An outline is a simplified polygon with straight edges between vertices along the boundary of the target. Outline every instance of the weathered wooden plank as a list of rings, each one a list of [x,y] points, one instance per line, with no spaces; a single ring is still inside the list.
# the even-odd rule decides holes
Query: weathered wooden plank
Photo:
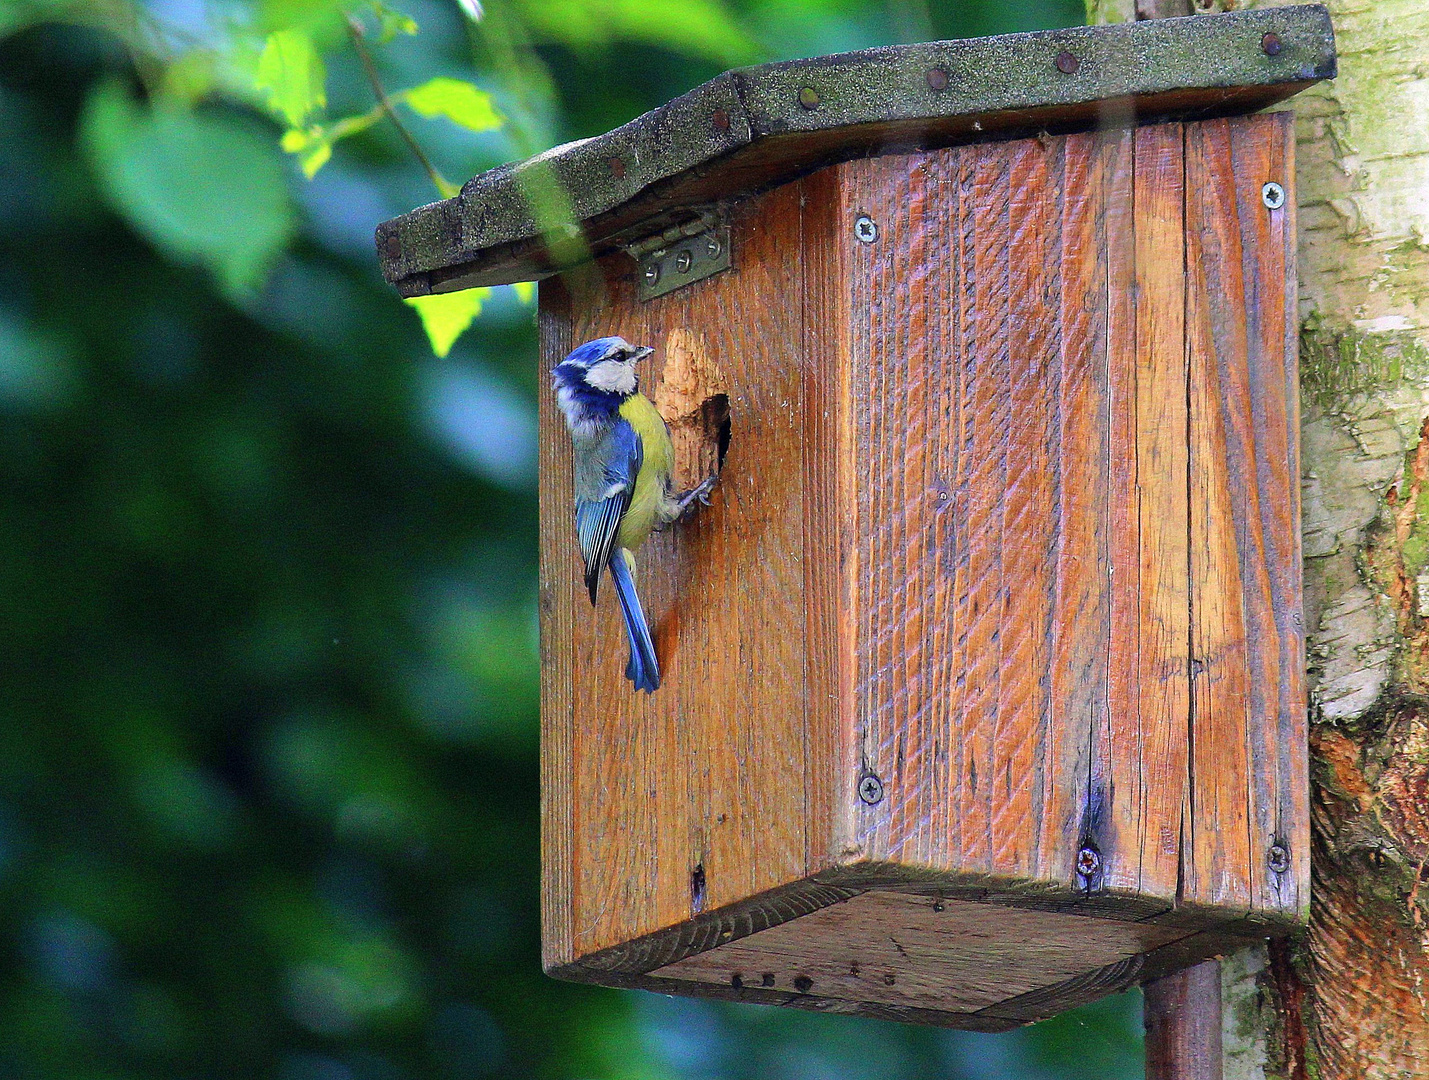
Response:
[[[1299,576],[1297,426],[1294,360],[1294,297],[1283,284],[1293,278],[1293,180],[1286,118],[1270,116],[1197,124],[1188,131],[1188,309],[1192,314],[1192,483],[1196,698],[1192,741],[1196,853],[1186,897],[1195,901],[1263,910],[1299,910],[1308,884],[1303,835],[1290,836],[1283,823],[1306,820],[1305,713]],[[1261,187],[1271,180],[1283,185],[1287,206],[1269,209]],[[1288,868],[1272,869],[1271,847],[1281,846]]]
[[[862,771],[878,776],[886,795],[877,803],[857,800],[864,855],[874,859],[896,858],[913,864],[947,865],[950,857],[946,804],[953,786],[948,764],[958,702],[952,681],[953,577],[945,569],[957,562],[960,531],[950,511],[960,459],[956,424],[959,382],[956,330],[948,316],[961,265],[940,255],[956,247],[957,153],[881,158],[836,170],[844,178],[842,241],[848,252],[850,306],[853,312],[850,362],[838,364],[854,372],[851,391],[858,421],[854,465],[859,476],[857,576],[858,696]],[[857,241],[850,226],[861,215],[877,223],[878,237],[872,244]],[[911,288],[900,286],[913,266],[924,268]]]
[[[1180,876],[1180,842],[1187,789],[1187,741],[1190,658],[1189,594],[1188,449],[1186,382],[1183,131],[1178,124],[1137,128],[1134,153],[1137,449],[1136,460],[1140,538],[1139,711],[1142,749],[1143,807],[1137,844],[1140,855],[1140,892],[1175,896]]]
[[[590,953],[798,878],[807,873],[802,458],[799,408],[804,374],[800,359],[801,309],[788,298],[789,282],[798,280],[800,213],[796,188],[769,194],[736,223],[737,239],[752,258],[748,266],[643,305],[636,301],[628,262],[617,258],[568,275],[574,310],[573,341],[614,333],[662,347],[677,330],[706,348],[731,390],[735,434],[714,504],[677,529],[658,535],[640,553],[639,583],[662,663],[663,685],[656,696],[636,695],[622,677],[626,648],[616,605],[606,586],[595,614],[573,592],[570,596],[575,682],[575,801],[587,822],[575,835],[573,898],[575,955]],[[555,507],[545,543],[570,547],[551,556],[578,572],[570,519]],[[569,470],[569,440],[552,415],[543,431],[559,470]],[[647,387],[659,386],[662,357],[658,353],[643,376]],[[730,309],[748,312],[748,319],[725,319]]]
[[[1060,460],[1060,537],[1055,556],[1055,583],[1052,601],[1055,637],[1050,676],[1051,726],[1047,758],[1045,807],[1039,823],[1042,875],[1063,882],[1075,882],[1075,853],[1084,840],[1096,840],[1100,824],[1100,798],[1093,800],[1093,747],[1106,742],[1109,679],[1108,662],[1111,610],[1110,419],[1107,356],[1108,296],[1108,253],[1105,241],[1109,152],[1106,136],[1080,134],[1067,137],[1063,153],[1059,319],[1060,398],[1057,442]]]
[[[574,961],[573,907],[574,832],[577,826],[574,778],[574,693],[571,648],[577,577],[571,573],[569,554],[553,541],[550,528],[543,528],[538,568],[541,680],[541,909],[543,962],[547,969]],[[540,342],[542,379],[573,348],[571,301],[564,284],[558,278],[540,285]],[[568,516],[574,499],[567,451],[555,438],[544,437],[539,441],[540,519],[545,526]],[[561,424],[552,395],[542,393],[538,399],[539,428],[548,434]]]
[[[1273,673],[1250,671],[1244,572],[1255,568],[1243,566],[1237,552],[1236,517],[1244,518],[1243,496],[1249,460],[1254,454],[1247,394],[1249,352],[1244,303],[1247,290],[1236,210],[1236,180],[1227,124],[1216,122],[1195,126],[1187,137],[1187,248],[1191,387],[1191,501],[1194,650],[1194,713],[1192,723],[1192,831],[1185,890],[1187,900],[1250,908],[1249,735],[1252,713],[1263,713],[1257,677],[1270,676],[1272,690],[1277,681]]]
[[[803,310],[802,317],[804,536],[806,776],[810,785],[806,821],[806,867],[809,874],[834,864],[854,843],[858,748],[854,737],[855,631],[853,624],[856,557],[856,478],[852,366],[838,361],[850,355],[852,328],[846,279],[850,251],[840,172],[823,169],[800,182]]]
[[[1141,887],[1141,845],[1145,808],[1140,688],[1140,569],[1142,524],[1138,508],[1138,445],[1139,417],[1137,335],[1135,295],[1137,261],[1134,190],[1134,134],[1129,130],[1106,134],[1100,149],[1105,156],[1101,242],[1106,248],[1106,361],[1109,422],[1110,616],[1108,655],[1108,722],[1103,739],[1096,742],[1088,817],[1101,823],[1092,835],[1102,850],[1101,886],[1137,892]]]
[[[1065,139],[1029,140],[1008,143],[1007,362],[1006,495],[1002,506],[1003,562],[1003,601],[998,635],[1002,659],[992,782],[993,870],[1022,878],[1042,876],[1039,861],[1040,822],[1045,814],[1051,715],[1048,687],[1055,628],[1052,621],[1057,538],[1062,526],[1059,408],[1059,294],[1061,157]]]
[[[1187,930],[1018,909],[874,889],[790,921],[650,972],[654,977],[737,987],[750,986],[839,1000],[961,1012],[975,1012],[1132,958],[1189,935]]]
[[[1110,108],[1129,110],[1142,119],[1194,118],[1258,110],[1336,72],[1329,13],[1319,4],[1201,16],[1194,21],[1159,20],[897,46],[730,71],[613,131],[551,149],[537,158],[492,170],[469,181],[459,195],[379,225],[377,239],[384,275],[407,295],[528,279],[549,274],[582,252],[601,256],[633,238],[651,236],[711,205],[796,177],[815,165],[900,148],[923,148],[1018,134],[1096,128]],[[549,218],[564,211],[565,221],[579,225],[580,243]],[[1054,62],[1060,54],[1075,57],[1076,71],[1064,73]],[[1277,35],[1273,57],[1260,46],[1267,31]]]

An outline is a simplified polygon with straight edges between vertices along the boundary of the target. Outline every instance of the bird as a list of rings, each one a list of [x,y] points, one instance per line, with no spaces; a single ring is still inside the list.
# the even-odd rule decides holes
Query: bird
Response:
[[[652,693],[660,686],[660,670],[649,627],[635,585],[635,553],[653,531],[680,518],[695,500],[705,505],[716,478],[712,476],[678,497],[672,491],[674,452],[668,427],[652,402],[640,392],[635,364],[654,353],[652,348],[634,346],[618,335],[591,340],[573,349],[552,371],[552,387],[572,440],[576,533],[585,568],[584,579],[593,606],[602,572],[609,569],[627,632],[630,654],[625,675],[637,691]]]

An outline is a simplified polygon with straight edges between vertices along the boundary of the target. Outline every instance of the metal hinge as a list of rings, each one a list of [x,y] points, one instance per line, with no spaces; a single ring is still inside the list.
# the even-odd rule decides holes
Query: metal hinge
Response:
[[[710,213],[626,246],[625,250],[636,260],[638,268],[639,299],[647,301],[731,268],[730,229]]]

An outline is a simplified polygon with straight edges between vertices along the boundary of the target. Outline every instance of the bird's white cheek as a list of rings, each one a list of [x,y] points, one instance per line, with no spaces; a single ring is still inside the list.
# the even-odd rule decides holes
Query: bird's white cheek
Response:
[[[632,365],[615,361],[605,361],[594,366],[586,375],[586,384],[607,393],[629,394],[635,391],[638,382]]]

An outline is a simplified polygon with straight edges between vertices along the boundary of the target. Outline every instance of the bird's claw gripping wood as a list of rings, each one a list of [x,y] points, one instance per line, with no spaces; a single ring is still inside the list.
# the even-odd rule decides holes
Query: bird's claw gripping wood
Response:
[[[719,480],[717,474],[706,477],[700,484],[681,495],[676,501],[676,513],[675,520],[678,520],[690,512],[695,503],[704,506],[710,506],[710,495]]]

